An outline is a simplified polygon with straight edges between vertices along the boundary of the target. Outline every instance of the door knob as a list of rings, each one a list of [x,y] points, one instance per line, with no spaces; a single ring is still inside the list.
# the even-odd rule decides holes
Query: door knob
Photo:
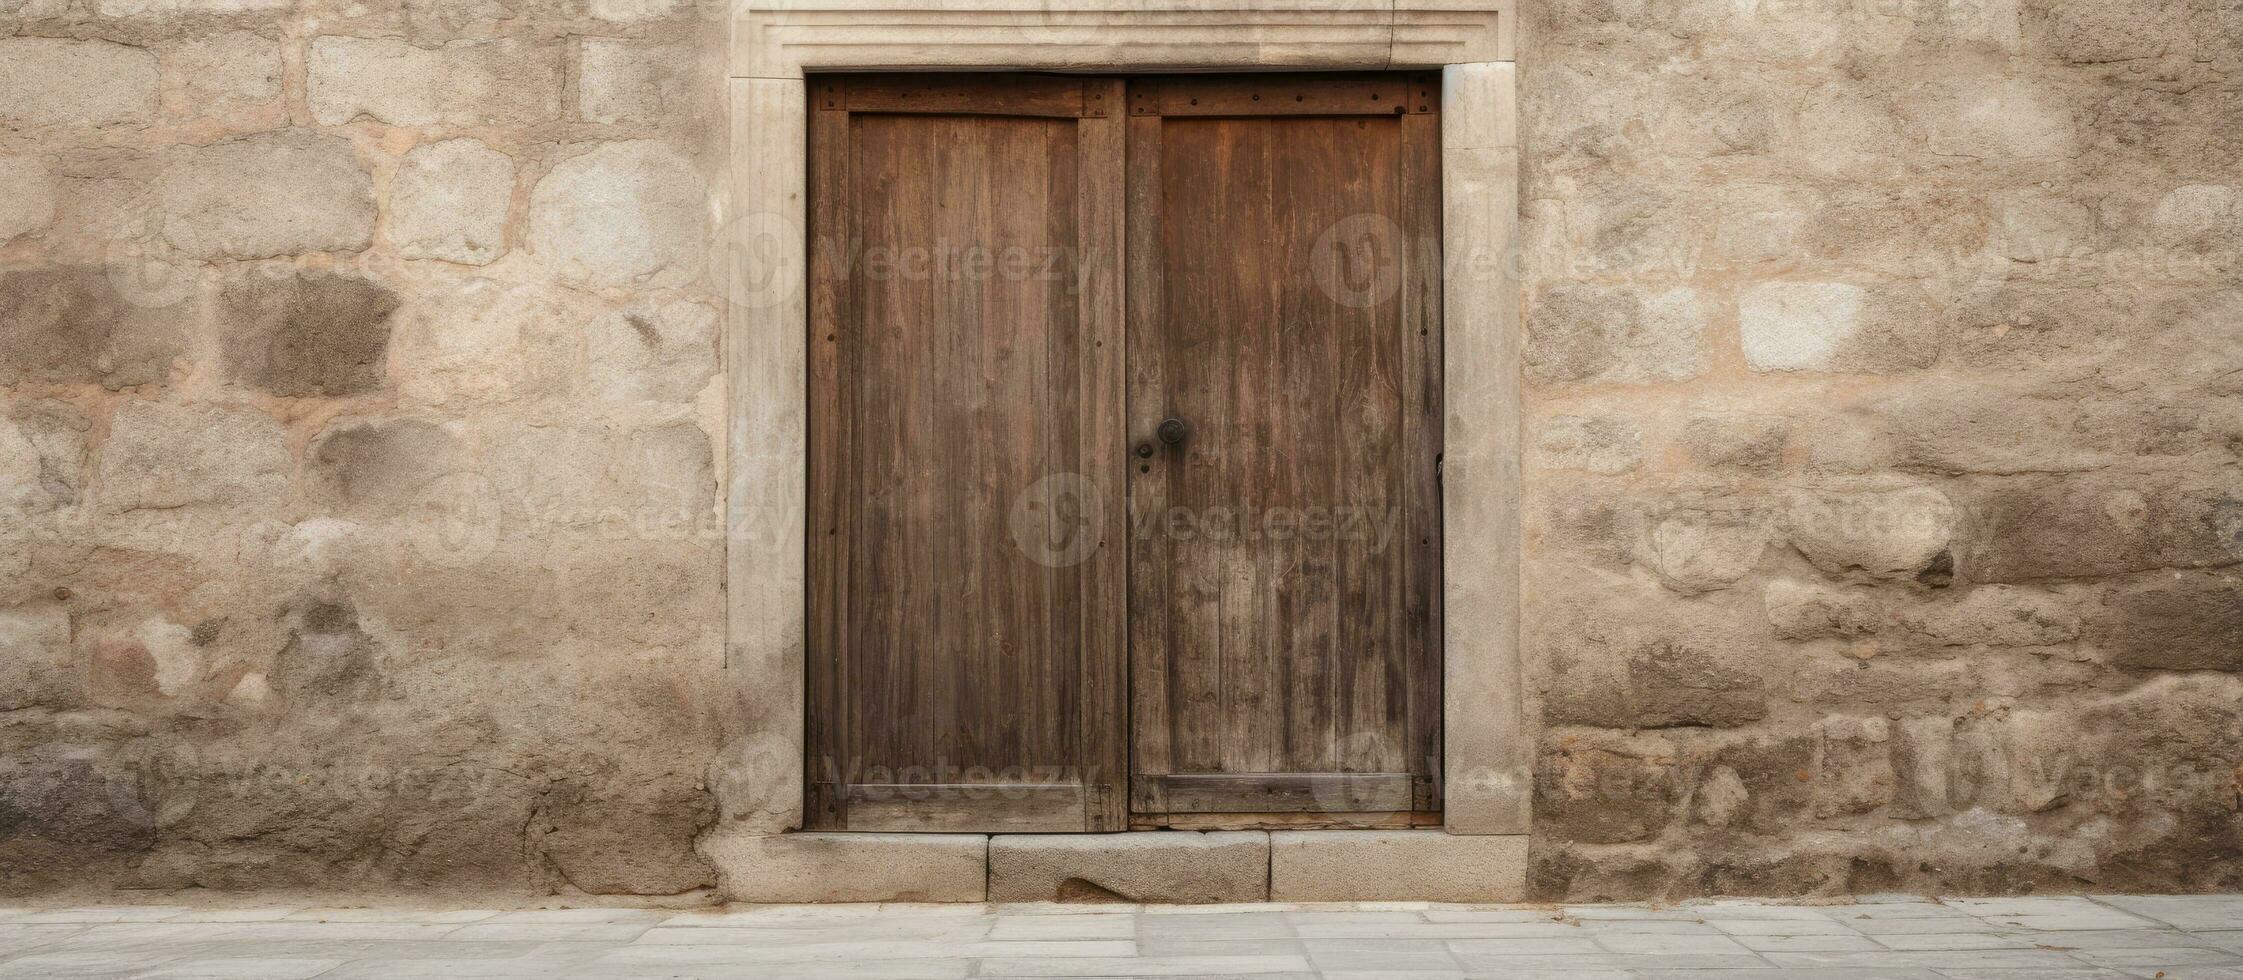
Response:
[[[1174,446],[1183,442],[1188,435],[1188,426],[1182,420],[1175,418],[1169,418],[1160,423],[1157,429],[1157,437],[1166,445]]]

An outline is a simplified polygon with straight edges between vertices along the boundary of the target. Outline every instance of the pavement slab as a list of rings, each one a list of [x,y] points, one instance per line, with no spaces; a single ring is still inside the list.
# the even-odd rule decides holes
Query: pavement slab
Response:
[[[0,978],[228,978],[232,980],[412,980],[416,978],[815,978],[819,980],[963,980],[984,977],[1169,977],[1328,980],[1536,980],[1718,980],[2243,980],[2243,899],[2236,896],[2036,896],[1991,899],[1886,896],[1845,905],[1727,899],[1673,905],[1482,905],[1426,903],[1257,903],[1227,906],[1067,905],[1054,903],[737,906],[688,911],[594,906],[532,909],[243,905],[16,907],[0,910]]]

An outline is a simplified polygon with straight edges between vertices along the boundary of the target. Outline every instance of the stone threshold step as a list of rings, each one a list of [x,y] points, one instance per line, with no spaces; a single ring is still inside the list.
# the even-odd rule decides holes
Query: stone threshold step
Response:
[[[1110,902],[1182,904],[1264,902],[1418,901],[1495,903],[1523,901],[1526,884],[1528,837],[1452,835],[1439,830],[1334,830],[1326,831],[1153,831],[1101,834],[949,834],[815,833],[715,836],[703,842],[702,852],[717,867],[727,899],[751,903],[964,902]]]

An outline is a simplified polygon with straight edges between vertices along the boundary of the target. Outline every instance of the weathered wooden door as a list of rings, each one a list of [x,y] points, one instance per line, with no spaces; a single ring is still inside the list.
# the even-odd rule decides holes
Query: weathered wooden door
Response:
[[[1282,814],[1393,816],[1436,810],[1440,722],[1438,460],[1440,407],[1439,144],[1435,80],[1385,74],[1327,78],[1265,76],[1136,80],[1129,89],[1129,239],[1131,606],[1134,756],[1132,807],[1142,822],[1207,826],[1184,815],[1263,815],[1247,822],[1286,823]]]
[[[1438,471],[1440,380],[1438,111],[1430,78],[1384,75],[1134,79],[1034,76],[832,76],[811,83],[809,826],[890,831],[1071,831],[1298,822],[1389,823],[1439,808]]]
[[[810,600],[807,822],[811,827],[887,831],[1074,831],[1120,829],[1126,824],[1126,679],[1123,521],[1122,82],[1110,79],[891,75],[814,78],[810,93],[811,202]]]

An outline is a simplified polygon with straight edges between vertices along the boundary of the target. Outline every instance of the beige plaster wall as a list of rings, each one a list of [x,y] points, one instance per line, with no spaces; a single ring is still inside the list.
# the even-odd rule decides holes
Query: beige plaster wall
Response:
[[[0,889],[15,893],[118,888],[459,890],[513,894],[694,895],[714,880],[691,846],[715,810],[703,783],[723,711],[723,542],[718,507],[721,297],[705,249],[724,151],[722,18],[674,0],[10,0],[0,5],[0,870]]]
[[[2209,0],[1913,0],[1909,2],[1552,0],[1527,4],[1520,44],[1527,296],[1526,659],[1544,725],[1537,769],[1535,889],[1546,896],[1946,891],[2243,889],[2243,575],[2243,76],[2243,6]]]

